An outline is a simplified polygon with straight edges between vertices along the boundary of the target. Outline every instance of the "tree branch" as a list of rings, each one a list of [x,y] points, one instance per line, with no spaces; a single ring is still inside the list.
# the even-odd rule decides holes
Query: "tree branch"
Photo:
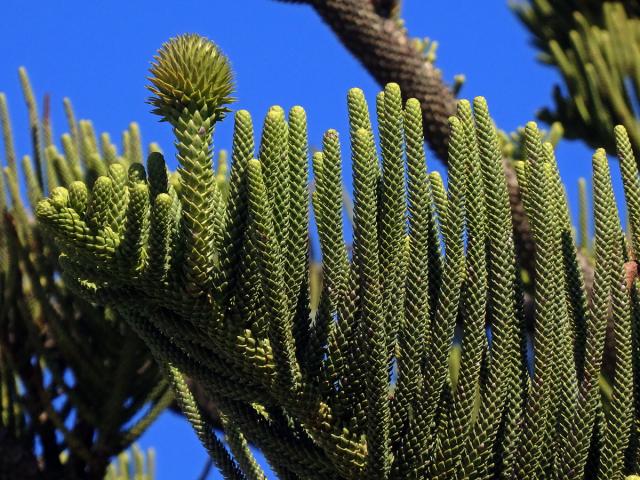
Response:
[[[369,0],[309,0],[311,5],[338,37],[345,47],[356,57],[379,84],[384,85],[390,82],[398,83],[406,99],[410,97],[416,98],[421,102],[425,132],[425,137],[429,145],[442,160],[446,161],[448,134],[449,136],[448,117],[455,114],[456,100],[451,88],[443,82],[440,71],[429,62],[411,44],[409,37],[396,20],[387,18],[376,13],[376,7],[380,10],[381,6]]]

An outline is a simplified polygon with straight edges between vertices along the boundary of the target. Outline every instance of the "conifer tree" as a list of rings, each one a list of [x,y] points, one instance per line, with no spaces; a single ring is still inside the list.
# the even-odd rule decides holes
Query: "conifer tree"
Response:
[[[373,132],[369,108],[360,89],[347,95],[354,188],[352,256],[346,254],[341,216],[338,132],[328,131],[313,161],[313,217],[307,214],[307,139],[303,109],[269,109],[257,151],[250,114],[236,112],[228,196],[219,195],[212,166],[212,132],[229,110],[232,81],[227,59],[214,43],[196,35],[183,35],[164,43],[152,68],[151,105],[173,127],[180,166],[175,184],[150,173],[164,163],[160,153],[150,155],[146,172],[140,163],[129,167],[125,201],[108,175],[97,177],[84,203],[76,201],[78,186],[54,188],[36,207],[37,218],[62,252],[64,282],[86,300],[115,309],[147,346],[170,382],[183,412],[225,478],[264,478],[247,444],[260,448],[280,478],[619,478],[638,472],[636,316],[636,278],[626,272],[635,266],[636,241],[623,235],[604,150],[598,149],[592,158],[595,231],[595,275],[589,304],[553,150],[532,121],[523,132],[524,159],[516,170],[536,246],[533,359],[530,363],[522,286],[516,258],[503,149],[484,98],[458,102],[457,113],[449,118],[448,179],[446,186],[428,171],[423,148],[422,114],[418,100],[403,102],[399,85],[390,82],[377,98],[378,133]],[[638,173],[628,134],[621,125],[614,130],[632,229],[636,230]],[[194,378],[219,408],[229,445],[222,444],[184,379]],[[615,363],[609,396],[601,396],[599,383],[607,324],[613,324]],[[307,241],[311,221],[318,227],[324,265],[320,286],[312,280]],[[454,344],[461,361],[450,365]],[[312,302],[312,288],[320,289],[318,302]]]
[[[236,112],[230,173],[222,152],[214,169],[212,142],[215,125],[231,112],[233,80],[227,59],[215,44],[197,35],[180,36],[163,45],[151,70],[151,105],[173,127],[179,170],[171,174],[157,145],[145,159],[136,123],[125,132],[120,156],[107,133],[97,138],[89,121],[76,122],[70,103],[66,102],[70,133],[61,136],[63,151],[57,151],[48,115],[40,116],[26,73],[21,71],[34,152],[21,163],[29,203],[40,223],[34,223],[22,201],[5,97],[0,96],[0,109],[7,167],[0,182],[0,348],[0,478],[153,478],[153,468],[134,447],[132,471],[125,453],[107,470],[109,459],[126,449],[173,397],[225,478],[266,478],[251,450],[260,448],[279,478],[619,478],[638,473],[640,356],[637,341],[638,169],[637,70],[636,34],[638,9],[634,2],[563,2],[535,0],[513,6],[542,51],[542,60],[560,69],[567,92],[555,91],[555,110],[544,109],[539,117],[552,125],[546,136],[533,122],[510,136],[496,131],[483,98],[455,101],[463,79],[448,87],[435,65],[435,42],[411,39],[401,19],[399,0],[296,0],[311,5],[383,87],[376,103],[379,131],[374,132],[361,90],[348,92],[354,195],[352,208],[353,248],[345,242],[339,132],[328,130],[308,172],[306,117],[302,107],[270,109],[257,136],[249,112]],[[579,236],[574,240],[567,202],[552,148],[562,133],[618,155],[630,226],[623,232],[604,150],[598,149],[593,158],[594,242],[588,240],[585,183],[581,184]],[[450,169],[447,184],[426,169],[423,137]],[[321,247],[321,265],[311,263],[309,232],[316,224]],[[116,385],[109,395],[100,395],[96,377]],[[147,414],[132,427],[129,420],[146,408]],[[46,447],[35,455],[34,441]]]
[[[123,135],[123,152],[118,153],[108,134],[102,133],[98,141],[90,120],[77,121],[70,100],[64,99],[69,131],[61,136],[61,151],[54,143],[51,123],[47,116],[40,116],[26,71],[21,68],[20,78],[29,112],[33,156],[24,156],[18,167],[6,97],[0,93],[0,117],[5,163],[0,181],[0,377],[0,479],[103,478],[112,458],[128,448],[174,399],[168,381],[163,378],[143,342],[135,335],[114,309],[91,303],[74,294],[60,277],[65,260],[52,239],[41,230],[31,212],[46,193],[62,186],[69,187],[71,204],[96,220],[111,222],[115,227],[122,220],[117,210],[107,211],[90,203],[86,185],[102,175],[99,185],[108,185],[118,196],[118,203],[124,205],[127,183],[126,165],[138,163],[143,157],[139,129],[133,122]],[[23,199],[20,183],[26,184],[27,203]]]

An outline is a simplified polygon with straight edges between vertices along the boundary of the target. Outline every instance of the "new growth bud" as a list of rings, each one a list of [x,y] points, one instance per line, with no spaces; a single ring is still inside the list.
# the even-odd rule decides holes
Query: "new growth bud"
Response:
[[[153,113],[175,126],[179,117],[185,109],[191,112],[198,111],[201,115],[210,117],[214,122],[222,119],[229,110],[226,106],[234,100],[231,96],[234,89],[233,74],[228,59],[216,44],[208,39],[196,34],[184,34],[171,39],[163,44],[151,65],[149,79],[151,83],[147,88],[154,94],[147,102],[154,106]]]

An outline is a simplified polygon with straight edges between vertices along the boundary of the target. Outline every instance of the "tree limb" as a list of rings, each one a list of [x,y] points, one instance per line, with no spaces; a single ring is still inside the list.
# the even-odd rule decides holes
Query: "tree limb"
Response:
[[[425,132],[425,137],[429,145],[442,160],[446,159],[448,137],[449,133],[448,118],[455,113],[456,99],[450,87],[442,80],[440,71],[424,58],[422,54],[413,47],[408,36],[396,20],[387,18],[376,13],[376,7],[380,11],[388,11],[382,4],[387,2],[373,2],[369,0],[308,0],[314,9],[334,32],[346,48],[356,57],[379,84],[384,85],[390,82],[398,83],[406,99],[410,97],[416,98],[421,102]]]

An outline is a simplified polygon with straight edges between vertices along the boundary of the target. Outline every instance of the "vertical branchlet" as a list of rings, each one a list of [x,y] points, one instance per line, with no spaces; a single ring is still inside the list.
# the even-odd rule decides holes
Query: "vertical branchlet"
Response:
[[[362,128],[355,132],[352,148],[354,175],[354,255],[359,259],[358,269],[362,331],[367,337],[365,350],[359,360],[366,371],[365,388],[367,405],[366,412],[366,428],[368,455],[367,471],[369,478],[386,478],[390,462],[388,449],[389,437],[389,401],[387,365],[387,350],[381,298],[381,286],[377,229],[376,171],[374,152],[371,148],[369,132]]]
[[[488,346],[485,332],[487,283],[486,252],[486,203],[475,126],[468,101],[459,101],[459,116],[464,130],[466,147],[469,151],[465,168],[467,178],[465,196],[467,243],[467,273],[463,287],[462,306],[462,331],[460,368],[456,389],[453,395],[451,417],[443,443],[440,461],[444,463],[440,471],[440,478],[453,478],[459,470],[459,464],[465,441],[471,430],[473,407],[479,392],[480,368],[483,353]]]
[[[400,267],[406,232],[406,200],[403,158],[403,122],[401,93],[398,85],[391,83],[385,87],[380,122],[380,142],[382,154],[382,175],[380,189],[379,231],[380,235],[380,270],[386,273],[381,277],[383,309],[386,329],[388,356],[391,362],[396,344],[398,327],[403,322],[402,297],[404,293],[404,273]]]
[[[409,418],[412,414],[415,402],[419,400],[422,381],[421,362],[425,355],[427,332],[429,328],[429,285],[431,281],[428,270],[429,256],[429,223],[431,219],[431,198],[423,142],[423,137],[420,104],[414,99],[409,99],[406,104],[404,115],[408,186],[409,248],[409,259],[407,268],[406,291],[404,320],[398,334],[398,377],[392,405],[393,420],[391,434],[394,450],[398,449],[402,438],[409,425]],[[400,468],[400,458],[394,467]]]
[[[519,364],[518,356],[519,350],[517,334],[518,322],[515,309],[515,278],[517,273],[514,263],[515,251],[506,176],[494,124],[491,119],[485,99],[478,96],[474,101],[474,111],[477,128],[477,137],[486,202],[488,247],[487,251],[488,281],[487,288],[491,295],[487,298],[491,332],[490,355],[486,357],[485,370],[481,374],[484,378],[484,393],[476,421],[463,451],[462,469],[466,474],[481,465],[488,464],[482,469],[490,471],[490,457],[505,407],[505,398],[510,387],[516,390],[518,374],[516,368]],[[505,452],[505,458],[511,458],[512,452]]]
[[[275,360],[279,381],[283,389],[283,395],[290,395],[298,390],[300,386],[300,375],[299,366],[296,359],[292,327],[287,307],[286,291],[284,281],[282,260],[279,241],[275,234],[273,216],[267,194],[262,172],[262,167],[259,161],[254,159],[249,161],[247,169],[248,181],[248,187],[249,213],[251,217],[251,229],[263,277],[263,288],[269,321],[270,337],[274,350]]]
[[[582,479],[595,423],[601,404],[598,382],[602,363],[606,327],[609,311],[611,287],[610,274],[610,253],[615,243],[613,220],[611,216],[609,199],[612,198],[611,180],[605,151],[599,148],[593,156],[593,188],[595,231],[594,251],[595,263],[594,281],[588,319],[585,352],[585,367],[579,391],[578,403],[571,431],[567,432],[576,448],[578,455],[569,455],[569,452],[561,452],[562,458],[560,464],[562,468],[561,477],[569,479]]]
[[[155,107],[154,112],[171,123],[176,139],[177,157],[180,164],[180,177],[182,208],[182,226],[185,243],[184,266],[185,289],[192,295],[198,295],[209,289],[215,259],[214,242],[216,222],[214,204],[216,184],[213,169],[211,146],[214,126],[229,110],[224,106],[231,101],[230,95],[233,88],[232,75],[227,59],[213,42],[196,35],[184,35],[165,43],[156,57],[151,69],[151,83],[150,90],[154,96],[148,101]],[[134,159],[138,154],[136,141],[128,147],[135,147],[129,156]],[[200,68],[189,68],[196,64]]]
[[[40,189],[44,192],[45,187],[44,180],[44,168],[43,164],[44,160],[42,127],[40,121],[37,104],[25,67],[20,67],[19,72],[19,76],[24,98],[26,103],[29,115],[29,121],[31,133],[31,137],[35,167],[35,175]]]

